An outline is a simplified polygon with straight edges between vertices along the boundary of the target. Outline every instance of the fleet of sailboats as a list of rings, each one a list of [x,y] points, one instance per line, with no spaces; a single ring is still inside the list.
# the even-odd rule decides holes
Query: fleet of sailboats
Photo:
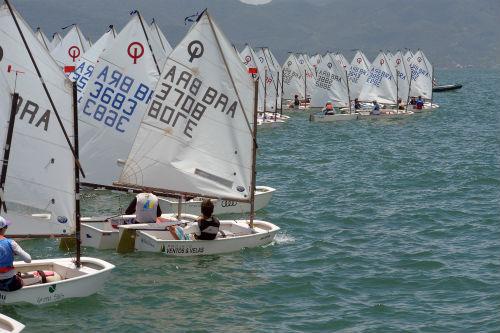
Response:
[[[0,291],[0,303],[5,304],[24,302],[39,304],[56,302],[67,298],[88,296],[98,291],[106,280],[114,266],[107,262],[96,258],[80,257],[80,241],[79,182],[81,167],[78,161],[78,123],[76,117],[76,90],[50,55],[15,9],[7,1],[0,8],[1,79],[0,83],[2,110],[0,116],[2,135],[3,164],[0,177],[0,214],[14,222],[7,233],[10,237],[21,238],[74,236],[76,240],[76,258],[69,257],[34,260],[30,263],[15,262],[14,267],[21,273],[46,269],[58,275],[58,279],[47,284],[33,284],[11,292]]]
[[[0,177],[0,214],[14,221],[7,234],[14,238],[75,237],[76,257],[35,260],[31,263],[15,263],[16,269],[24,273],[46,269],[57,274],[58,280],[44,284],[32,284],[14,292],[0,291],[0,303],[28,302],[34,304],[52,303],[66,298],[88,296],[98,291],[114,268],[112,264],[97,258],[81,257],[80,246],[117,250],[121,253],[133,251],[161,252],[169,256],[188,256],[225,253],[270,244],[280,229],[277,225],[256,218],[256,211],[267,206],[275,190],[272,186],[256,186],[257,127],[283,125],[289,118],[284,111],[322,108],[328,100],[338,108],[338,114],[312,114],[311,121],[328,121],[358,119],[370,116],[370,102],[375,101],[384,105],[382,114],[402,116],[414,113],[407,107],[411,96],[421,96],[428,102],[423,109],[433,109],[432,94],[433,67],[423,52],[380,52],[372,62],[358,49],[350,63],[341,53],[314,54],[290,53],[282,66],[268,47],[253,48],[248,44],[239,53],[206,10],[201,14],[180,43],[173,48],[154,19],[149,25],[137,10],[131,13],[130,21],[118,33],[112,25],[93,45],[77,25],[71,25],[63,39],[57,32],[50,41],[40,27],[34,32],[7,0],[0,8],[0,101],[2,108],[0,115],[2,166]],[[114,217],[80,217],[80,186],[97,187],[127,192],[150,191],[161,196],[159,201],[164,213],[155,223],[135,224],[134,215],[108,214]],[[197,240],[181,232],[195,222],[203,198],[211,198],[215,205],[215,214],[249,214],[241,219],[221,220],[221,232],[214,241]]]

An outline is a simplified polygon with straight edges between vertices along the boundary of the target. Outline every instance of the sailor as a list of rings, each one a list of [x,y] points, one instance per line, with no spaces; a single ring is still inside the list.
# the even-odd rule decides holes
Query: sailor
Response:
[[[300,104],[300,100],[298,95],[296,94],[294,97],[294,107],[295,109],[299,108]]]
[[[403,103],[401,98],[399,99],[398,100],[398,109],[401,110],[405,110],[405,106],[404,103]]]
[[[136,223],[156,223],[156,218],[161,216],[162,212],[159,204],[157,196],[151,193],[140,193],[132,200],[125,212],[126,215],[136,214],[135,219]]]
[[[214,209],[214,205],[210,199],[203,199],[201,206],[201,214],[198,218],[196,223],[192,224],[184,229],[184,234],[193,234],[195,239],[200,240],[211,240],[215,239],[219,231],[220,227],[220,221],[216,217],[212,215]]]
[[[415,97],[411,97],[409,104],[415,106],[416,105],[416,101]]]
[[[361,104],[358,99],[359,98],[355,98],[354,103],[354,107],[355,111],[359,111],[361,108]]]
[[[325,107],[322,111],[323,114],[326,115],[335,115],[335,111],[333,107],[333,105],[331,101],[328,101],[325,106]]]
[[[419,110],[423,109],[424,103],[423,98],[422,100],[422,96],[418,96],[418,99],[416,101],[416,109],[420,109]]]
[[[15,291],[23,287],[23,281],[21,277],[17,275],[13,265],[14,259],[14,255],[19,255],[21,259],[27,263],[31,263],[31,256],[27,253],[14,241],[5,237],[5,233],[11,222],[0,216],[0,290],[5,291]]]
[[[372,103],[373,103],[373,108],[371,112],[369,113],[372,115],[379,115],[381,114],[380,110],[380,106],[377,101],[374,100]]]

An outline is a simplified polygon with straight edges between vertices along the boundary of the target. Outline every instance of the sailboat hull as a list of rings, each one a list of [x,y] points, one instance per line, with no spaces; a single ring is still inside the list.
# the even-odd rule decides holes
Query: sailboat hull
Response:
[[[22,331],[25,327],[23,324],[5,315],[1,314],[0,315],[0,332],[11,333],[18,333]]]
[[[89,247],[101,250],[116,249],[119,241],[119,225],[127,225],[135,223],[135,215],[121,215],[109,218],[105,217],[87,218],[82,218],[81,231],[81,239],[83,247]],[[178,221],[175,214],[162,214],[161,218],[165,220],[174,221]],[[194,221],[198,215],[182,214],[182,221]],[[140,224],[140,226],[144,226],[152,228],[164,228],[161,224],[155,223],[151,223],[147,224]]]
[[[238,214],[242,214],[250,212],[250,205],[251,204],[227,200],[213,200],[214,206],[214,215],[231,214],[237,213]],[[255,196],[255,210],[257,211],[266,207],[267,207],[276,189],[266,186],[257,186]],[[188,214],[199,215],[201,211],[201,205],[202,199],[196,197],[195,199],[182,203],[181,212],[184,214]],[[176,199],[160,198],[159,199],[160,206],[163,212],[177,212],[178,206],[178,202]]]
[[[82,266],[78,268],[74,265],[73,258],[59,258],[53,259],[35,260],[30,263],[18,262],[13,263],[17,271],[24,273],[39,270],[48,270],[56,272],[63,278],[59,281],[27,286],[12,292],[0,291],[0,304],[27,303],[38,305],[56,302],[64,299],[89,296],[97,292],[103,285],[107,281],[111,271],[115,266],[105,261],[99,259],[87,257],[81,257]]]
[[[268,222],[258,220],[254,221],[254,229],[250,229],[246,220],[235,220],[231,221],[221,221],[221,228],[226,236],[219,235],[215,240],[174,240],[172,234],[168,231],[163,231],[155,230],[151,231],[145,230],[137,230],[135,238],[135,250],[146,252],[162,252],[169,256],[191,256],[220,254],[240,251],[245,248],[252,248],[266,245],[272,242],[280,228],[273,224]],[[132,224],[119,228],[133,228]]]

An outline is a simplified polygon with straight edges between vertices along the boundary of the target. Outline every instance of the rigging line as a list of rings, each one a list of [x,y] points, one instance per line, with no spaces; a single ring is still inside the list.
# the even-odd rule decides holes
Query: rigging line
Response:
[[[142,18],[142,17],[137,9],[134,13],[136,13],[140,21],[145,37],[149,47],[151,53],[156,66],[157,71],[159,75],[161,75],[161,71],[160,69],[154,53],[146,31],[144,25]]]
[[[27,52],[35,69],[49,101],[53,109],[61,129],[62,130],[69,147],[73,155],[76,159],[76,163],[81,172],[83,177],[85,178],[85,175],[80,163],[76,156],[77,155],[67,133],[60,116],[57,110],[50,94],[44,80],[33,56],[19,24],[13,10],[9,0],[5,0],[10,12],[18,31],[22,39]]]

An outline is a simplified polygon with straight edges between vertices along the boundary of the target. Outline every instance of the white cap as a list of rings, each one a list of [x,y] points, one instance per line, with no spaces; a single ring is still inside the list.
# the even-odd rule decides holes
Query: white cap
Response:
[[[12,222],[6,219],[1,216],[0,217],[0,229],[2,229],[10,225],[11,223]]]

